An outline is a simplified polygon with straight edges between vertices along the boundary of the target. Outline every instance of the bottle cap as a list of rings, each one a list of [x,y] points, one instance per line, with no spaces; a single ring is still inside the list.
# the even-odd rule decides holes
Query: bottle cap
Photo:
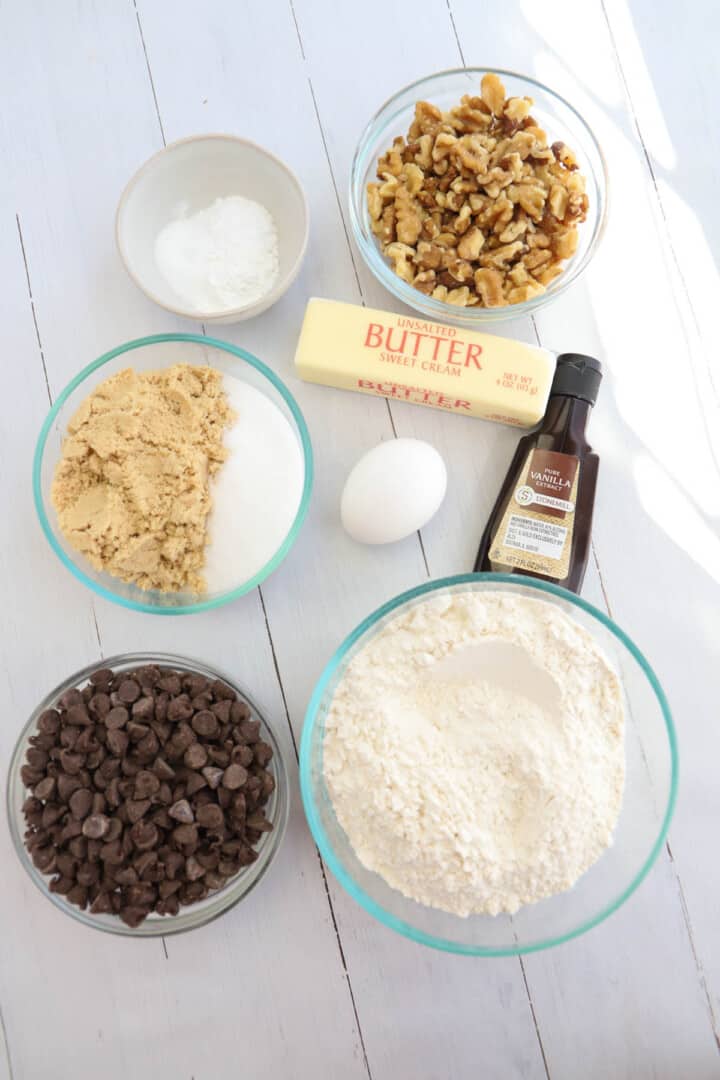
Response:
[[[602,369],[600,361],[593,357],[575,353],[563,353],[558,356],[556,369],[549,396],[558,395],[574,397],[584,400],[594,405],[596,401],[602,377]]]

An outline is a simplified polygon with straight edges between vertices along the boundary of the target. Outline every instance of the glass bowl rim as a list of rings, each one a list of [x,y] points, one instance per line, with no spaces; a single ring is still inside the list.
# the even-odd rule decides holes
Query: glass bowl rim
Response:
[[[314,475],[313,452],[307,424],[294,396],[276,373],[251,353],[241,347],[210,336],[190,333],[162,333],[131,340],[108,351],[79,371],[57,397],[42,425],[34,452],[32,471],[32,483],[35,508],[43,531],[53,551],[76,578],[98,595],[128,609],[150,614],[175,616],[209,611],[236,600],[263,582],[282,562],[295,542],[308,510]],[[248,581],[211,599],[175,606],[163,607],[123,597],[88,576],[66,552],[57,540],[45,510],[41,479],[42,463],[49,433],[62,407],[74,391],[96,370],[117,357],[138,348],[168,342],[188,342],[213,347],[242,359],[268,380],[283,398],[291,413],[301,439],[304,464],[304,480],[300,503],[291,527],[277,551]]]
[[[437,317],[437,321],[460,324],[467,328],[529,315],[566,291],[585,271],[605,232],[608,216],[610,183],[606,157],[593,130],[576,107],[559,93],[537,79],[510,69],[474,65],[470,67],[448,68],[425,76],[406,85],[387,98],[370,119],[360,135],[351,164],[348,187],[348,204],[353,235],[364,261],[379,283],[399,300],[428,317]],[[385,260],[375,240],[367,235],[362,208],[358,206],[355,196],[360,180],[359,167],[381,118],[383,127],[389,126],[406,109],[398,110],[386,119],[382,116],[403,96],[446,77],[482,75],[487,73],[513,78],[536,88],[566,108],[576,117],[595,149],[600,164],[599,181],[600,205],[592,236],[581,259],[560,276],[550,288],[538,296],[501,308],[458,308],[421,293],[395,274]]]
[[[242,901],[266,875],[281,848],[288,824],[290,805],[290,783],[285,755],[275,733],[264,712],[243,685],[220,669],[189,657],[158,652],[120,653],[92,663],[64,679],[35,706],[16,740],[8,766],[5,798],[7,821],[14,849],[23,868],[41,894],[61,912],[91,929],[121,937],[142,938],[155,938],[187,932],[209,924]],[[242,875],[214,893],[216,906],[197,913],[197,921],[192,920],[192,904],[175,916],[164,916],[155,923],[144,922],[137,928],[129,927],[118,918],[116,924],[102,924],[90,913],[71,904],[62,896],[51,892],[48,884],[49,876],[35,870],[23,841],[22,830],[12,801],[13,789],[16,781],[27,791],[20,777],[24,744],[41,713],[66,690],[87,680],[94,671],[121,664],[142,665],[155,664],[212,675],[225,682],[247,701],[260,719],[271,741],[279,799],[278,818],[272,833],[273,843],[265,863],[245,890],[237,892]],[[177,925],[175,920],[188,920],[187,924]]]
[[[606,614],[574,593],[548,582],[520,576],[496,573],[467,573],[434,579],[407,590],[383,604],[364,619],[343,641],[327,663],[314,689],[306,712],[299,749],[299,774],[302,799],[310,830],[323,859],[339,882],[355,901],[384,925],[414,941],[444,951],[468,956],[501,957],[524,955],[554,947],[581,935],[597,926],[622,906],[647,876],[665,842],[677,799],[679,761],[676,733],[668,701],[656,675],[641,651],[622,629]],[[479,583],[527,586],[540,594],[547,593],[573,604],[596,619],[617,638],[641,668],[659,704],[665,725],[671,759],[671,780],[667,804],[658,834],[647,858],[621,893],[598,913],[567,932],[524,946],[489,947],[469,945],[427,934],[387,911],[364,891],[346,870],[335,853],[316,810],[311,777],[311,743],[319,711],[329,682],[353,645],[383,617],[418,597],[454,586]]]

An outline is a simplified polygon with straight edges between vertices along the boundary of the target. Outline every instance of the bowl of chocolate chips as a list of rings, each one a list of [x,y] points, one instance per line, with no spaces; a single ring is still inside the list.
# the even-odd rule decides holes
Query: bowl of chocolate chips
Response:
[[[288,815],[288,781],[281,749],[272,729],[247,693],[230,678],[189,659],[167,655],[134,654],[116,657],[91,666],[69,677],[38,705],[21,734],[11,760],[7,789],[9,823],[17,853],[33,881],[56,906],[85,924],[108,932],[137,936],[152,936],[188,930],[209,922],[241,900],[265,874],[282,842]]]

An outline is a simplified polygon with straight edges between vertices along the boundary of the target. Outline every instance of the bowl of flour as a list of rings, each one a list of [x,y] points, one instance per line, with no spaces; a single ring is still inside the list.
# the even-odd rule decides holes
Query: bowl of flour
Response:
[[[465,575],[429,583],[396,598],[365,620],[337,651],[316,686],[304,727],[300,758],[301,786],[308,822],[325,861],[352,896],[383,923],[417,941],[449,951],[479,955],[508,955],[546,948],[588,930],[616,910],[645,877],[664,842],[675,799],[677,763],[672,719],[660,685],[639,650],[608,617],[570,592],[542,582],[494,575]]]

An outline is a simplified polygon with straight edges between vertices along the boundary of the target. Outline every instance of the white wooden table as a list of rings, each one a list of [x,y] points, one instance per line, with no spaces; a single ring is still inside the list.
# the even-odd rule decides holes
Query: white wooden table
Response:
[[[593,563],[583,592],[633,635],[659,673],[674,708],[681,744],[681,794],[669,844],[646,882],[619,913],[584,938],[526,959],[472,960],[424,950],[374,923],[324,874],[304,821],[294,774],[290,831],[273,871],[248,900],[211,926],[167,940],[130,941],[91,932],[58,913],[27,879],[0,827],[0,1080],[207,1080],[242,1076],[254,1080],[497,1080],[550,1077],[554,1080],[700,1080],[720,1076],[720,852],[718,819],[720,582],[717,363],[712,321],[718,311],[718,112],[714,68],[720,18],[713,0],[570,0],[566,3],[471,0],[164,0],[5,0],[0,6],[0,309],[2,335],[0,567],[3,581],[0,752],[3,769],[27,712],[61,677],[98,657],[136,648],[194,655],[238,674],[274,718],[292,761],[311,687],[337,643],[372,607],[426,578],[466,570],[518,435],[510,429],[406,405],[313,387],[297,383],[290,366],[306,300],[311,294],[391,307],[348,242],[346,192],[351,155],[359,132],[380,103],[400,86],[432,71],[461,64],[514,68],[546,81],[574,102],[594,127],[607,153],[613,189],[607,237],[583,281],[534,320],[503,324],[498,332],[603,356],[608,370],[591,431],[602,460]],[[261,590],[218,612],[175,620],[137,615],[95,598],[63,569],[40,534],[30,495],[30,462],[37,431],[53,397],[82,366],[113,345],[151,332],[193,328],[147,302],[126,277],[113,246],[113,213],[130,173],[165,141],[204,131],[236,131],[287,158],[306,186],[312,214],[311,246],[300,280],[270,313],[222,333],[271,364],[297,394],[314,439],[318,477],[308,521],[290,557]],[[362,451],[391,436],[395,432],[428,439],[444,454],[451,476],[447,502],[422,537],[380,551],[356,546],[340,530],[337,507],[344,477]]]

